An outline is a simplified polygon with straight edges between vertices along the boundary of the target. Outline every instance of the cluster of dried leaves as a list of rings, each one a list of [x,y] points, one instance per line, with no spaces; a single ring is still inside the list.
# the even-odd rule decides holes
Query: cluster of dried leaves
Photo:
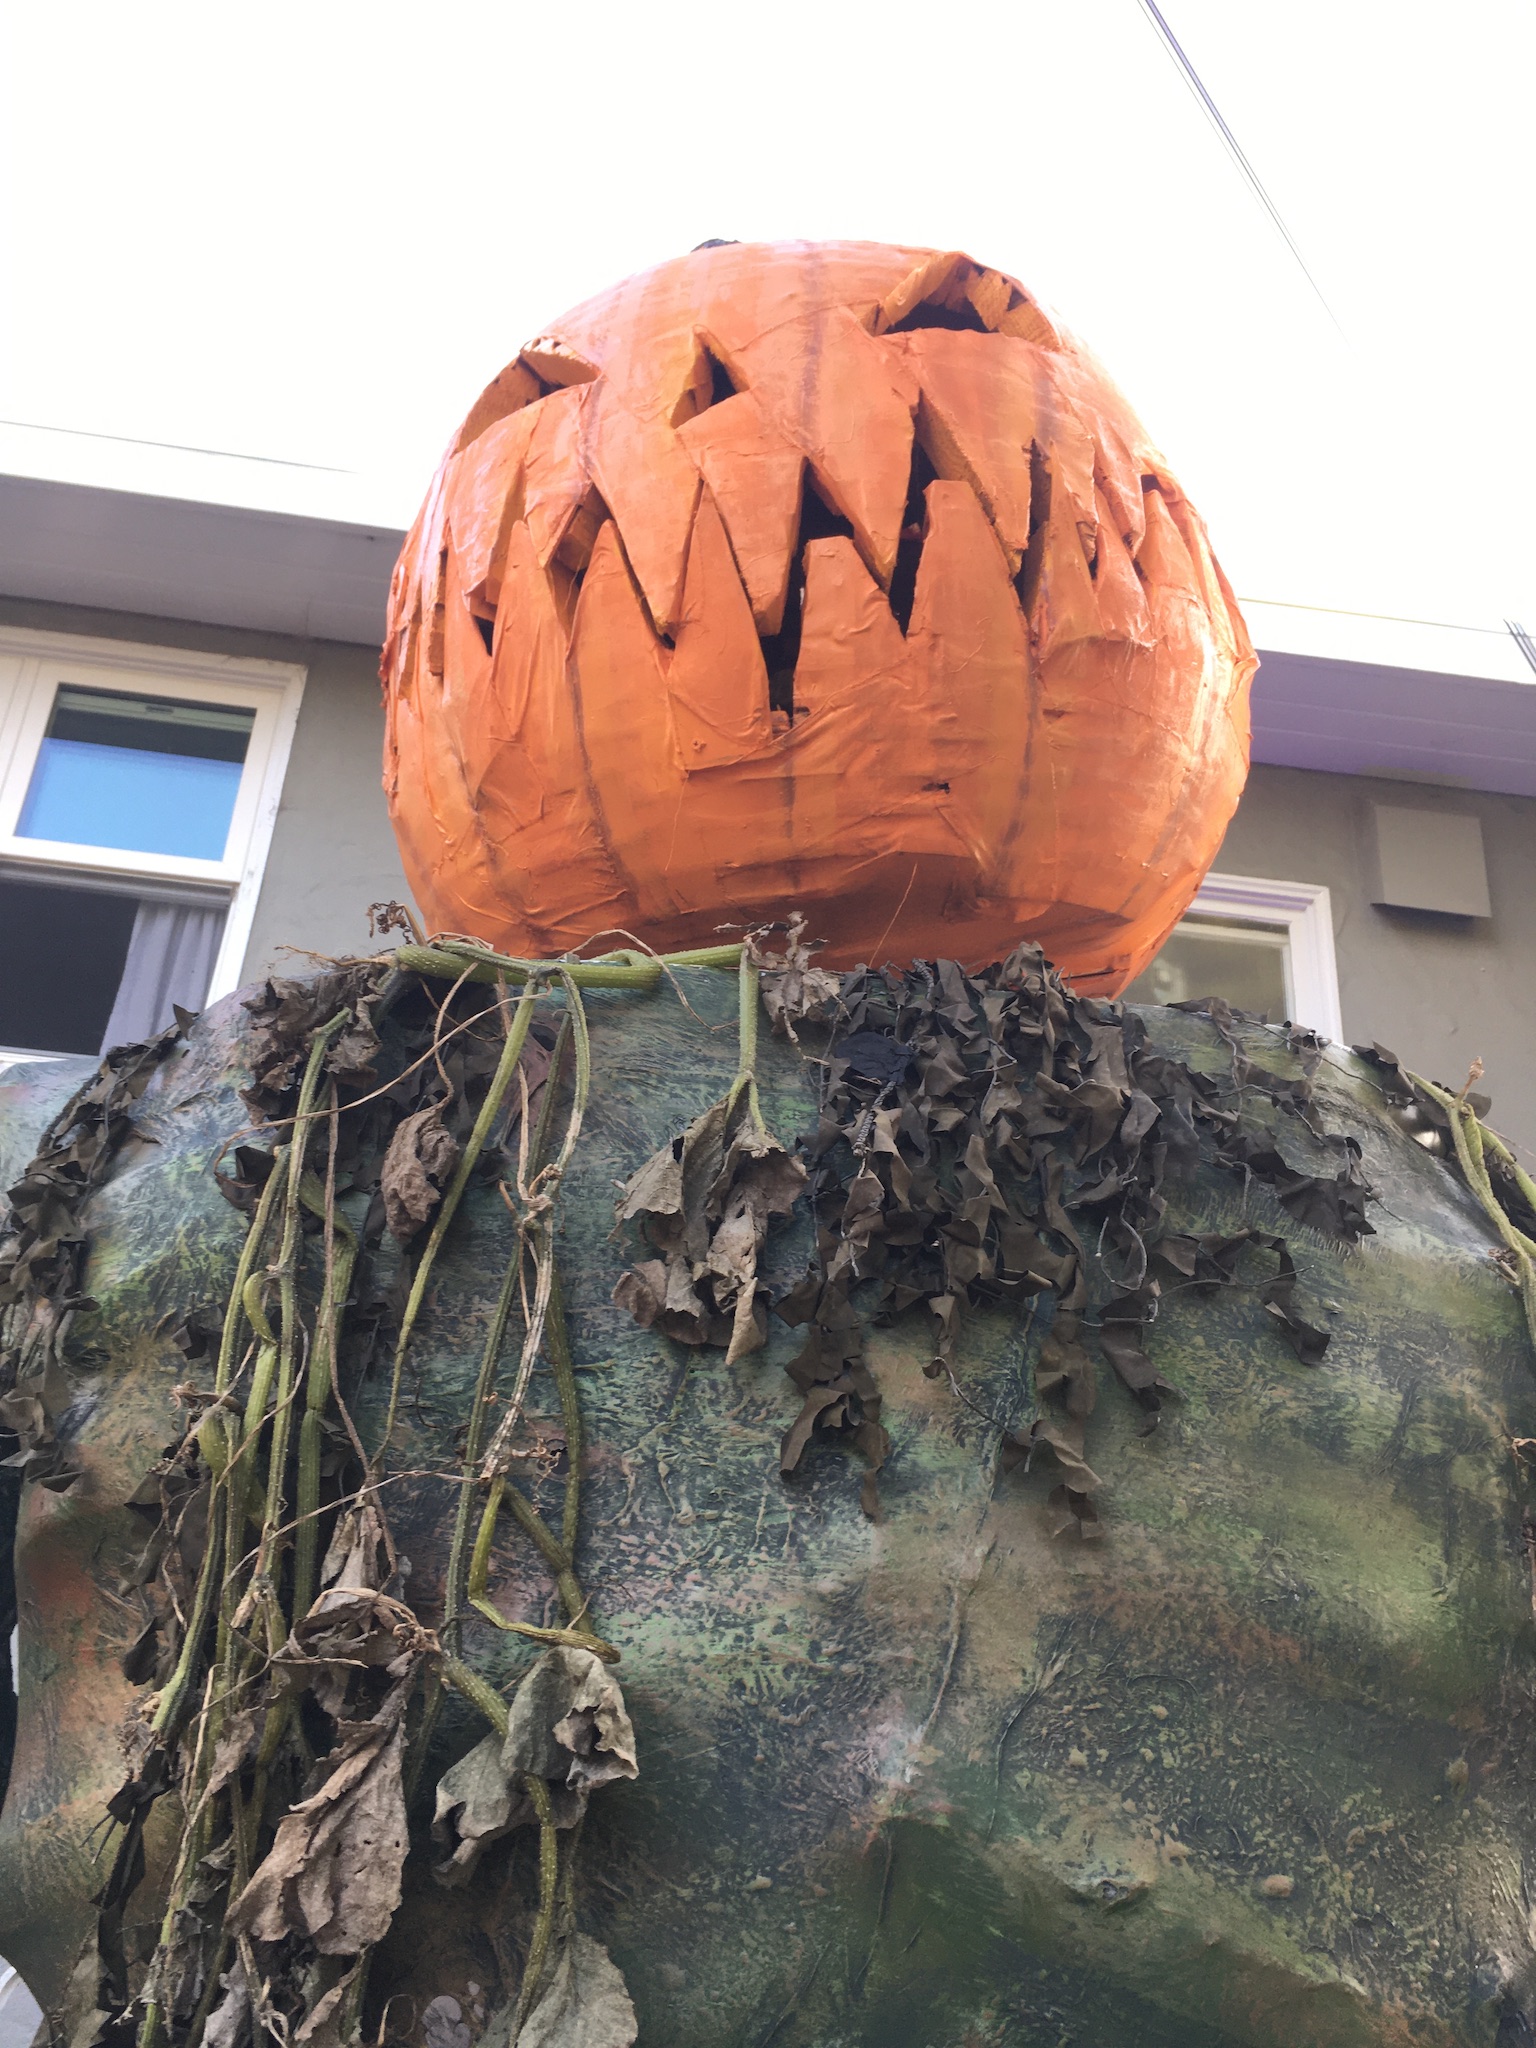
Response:
[[[626,1182],[617,1210],[619,1225],[635,1220],[656,1256],[631,1267],[619,1281],[614,1298],[642,1325],[691,1345],[714,1344],[726,1347],[728,1363],[761,1347],[768,1340],[763,1288],[758,1279],[758,1261],[772,1217],[789,1215],[806,1184],[806,1169],[762,1124],[752,1091],[744,1086],[711,1106]]]
[[[16,1436],[19,1448],[5,1461],[29,1479],[62,1491],[78,1476],[58,1438],[57,1425],[74,1395],[66,1360],[71,1326],[78,1311],[91,1306],[81,1287],[87,1240],[80,1211],[106,1175],[131,1126],[131,1112],[153,1075],[183,1034],[180,1022],[150,1042],[115,1049],[54,1118],[20,1181],[8,1191],[9,1213],[0,1232],[0,1427]]]
[[[76,1973],[69,2033],[81,2048],[252,2048],[267,2040],[334,2048],[361,2038],[369,1956],[399,1910],[410,1839],[405,1788],[420,1765],[445,1679],[479,1704],[496,1730],[449,1773],[437,1797],[443,1881],[460,1882],[489,1843],[521,1827],[570,1828],[594,1787],[636,1772],[633,1735],[618,1686],[597,1656],[563,1644],[538,1656],[508,1707],[456,1662],[458,1619],[447,1643],[411,1609],[386,1517],[389,1441],[365,1454],[350,1416],[350,1395],[392,1339],[398,1389],[403,1308],[467,1151],[478,1173],[520,1186],[518,1118],[536,1120],[551,1073],[555,1026],[537,1015],[512,1068],[508,995],[475,982],[447,991],[380,960],[265,985],[248,1004],[246,1103],[258,1123],[218,1179],[251,1228],[228,1304],[196,1306],[175,1335],[188,1361],[184,1429],[131,1498],[151,1527],[124,1596],[138,1601],[143,1623],[123,1665],[145,1687],[125,1781],[108,1806],[118,1832],[92,1946]],[[91,1362],[66,1346],[89,1242],[82,1208],[132,1129],[131,1109],[181,1028],[149,1045],[114,1052],[56,1120],[17,1189],[0,1254],[7,1388],[0,1420],[22,1437],[27,1475],[64,1489],[76,1478],[54,1431]],[[636,2029],[621,1977],[568,1911],[545,1914],[518,1996],[492,2026],[508,2046],[628,2048]],[[163,1937],[148,1963],[125,1940],[125,1913],[146,1873],[145,1825],[163,1798],[181,1808]],[[486,1131],[488,1092],[516,1072],[502,1112]]]
[[[781,1471],[793,1474],[812,1445],[832,1440],[863,1456],[865,1512],[878,1512],[876,1477],[890,1450],[863,1336],[870,1323],[922,1306],[933,1326],[933,1376],[947,1376],[961,1398],[957,1344],[967,1313],[988,1302],[1043,1295],[1055,1308],[1035,1366],[1035,1414],[1004,1431],[1005,1462],[1049,1452],[1062,1472],[1051,1498],[1060,1526],[1095,1530],[1098,1478],[1085,1459],[1085,1425],[1097,1398],[1095,1343],[1153,1428],[1168,1387],[1146,1349],[1146,1332],[1170,1286],[1206,1295],[1237,1284],[1251,1254],[1269,1254],[1274,1268],[1257,1283],[1278,1330],[1305,1364],[1319,1363],[1329,1339],[1296,1312],[1296,1266],[1283,1236],[1256,1228],[1198,1238],[1165,1230],[1164,1173],[1204,1161],[1267,1185],[1291,1216],[1347,1243],[1369,1232],[1358,1145],[1317,1128],[1311,1078],[1322,1044],[1297,1030],[1283,1040],[1301,1067],[1291,1078],[1256,1069],[1243,1055],[1233,1013],[1218,1001],[1200,1006],[1231,1049],[1228,1072],[1210,1076],[1150,1046],[1141,1020],[1114,1004],[1073,996],[1033,946],[976,975],[949,961],[836,975],[817,967],[797,923],[780,953],[759,952],[765,1002],[777,1030],[823,1048],[819,1125],[803,1146],[816,1229],[815,1256],[803,1280],[772,1305],[806,1340],[788,1369],[802,1404],[781,1445]],[[666,1314],[671,1296],[720,1267],[714,1244],[732,1205],[731,1163],[709,1177],[681,1172],[704,1118],[628,1183],[618,1214],[636,1218],[668,1263],[636,1266],[620,1283],[616,1299],[673,1337],[695,1344],[725,1341],[709,1313]],[[1250,1113],[1257,1096],[1295,1118],[1337,1161],[1331,1172],[1294,1165]],[[793,1160],[775,1160],[775,1188],[788,1194]]]

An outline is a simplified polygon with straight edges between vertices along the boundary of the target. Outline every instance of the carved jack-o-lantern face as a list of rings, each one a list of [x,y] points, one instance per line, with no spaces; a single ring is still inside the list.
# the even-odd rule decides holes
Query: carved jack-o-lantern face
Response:
[[[920,955],[995,958],[1029,936],[1084,988],[1112,993],[1137,971],[1183,911],[1219,844],[1245,775],[1251,645],[1199,521],[1113,384],[1018,284],[959,255],[867,243],[711,246],[624,283],[559,320],[483,393],[440,470],[396,570],[384,667],[389,719],[385,780],[409,878],[430,921],[522,954],[563,952],[601,931],[625,929],[660,947],[710,943],[720,927],[803,910],[837,962]]]

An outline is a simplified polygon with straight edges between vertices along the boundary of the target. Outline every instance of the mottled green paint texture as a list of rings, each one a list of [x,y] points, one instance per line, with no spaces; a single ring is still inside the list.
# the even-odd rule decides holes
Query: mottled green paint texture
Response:
[[[1536,1643],[1511,1436],[1536,1433],[1536,1394],[1521,1321],[1480,1214],[1444,1166],[1398,1131],[1366,1071],[1335,1048],[1318,1075],[1323,1122],[1362,1141],[1377,1235],[1346,1255],[1228,1174],[1173,1184],[1169,1228],[1280,1230],[1298,1259],[1301,1311],[1334,1333],[1322,1367],[1300,1367],[1260,1301],[1265,1259],[1215,1299],[1168,1293],[1148,1346],[1176,1393],[1152,1435],[1107,1373],[1087,1449],[1104,1482],[1102,1539],[1048,1535],[1049,1470],[1000,1472],[997,1427],[1030,1415],[1031,1362],[1050,1315],[1039,1302],[978,1317],[961,1351],[966,1405],[921,1371],[929,1352],[920,1317],[870,1336],[893,1445],[877,1524],[860,1515],[857,1469],[819,1448],[786,1485],[776,1447],[799,1402],[781,1369],[798,1336],[776,1324],[768,1349],[732,1367],[639,1330],[609,1299],[630,1249],[611,1238],[615,1186],[731,1081],[735,980],[691,970],[656,994],[592,996],[593,1100],[564,1199],[559,1253],[589,1439],[580,1570],[638,1728],[641,1776],[596,1798],[582,1844],[580,1922],[608,1945],[633,1991],[645,2048],[1325,2048],[1495,2042],[1502,2013],[1531,2003],[1532,1707]],[[85,1475],[68,1494],[31,1493],[21,1508],[22,1736],[0,1835],[0,1946],[57,2002],[88,1930],[102,1847],[101,1803],[121,1776],[115,1726],[136,1698],[114,1666],[136,1623],[114,1590],[141,1530],[120,1505],[177,1427],[170,1389],[188,1372],[168,1333],[187,1310],[222,1303],[244,1227],[212,1182],[213,1151],[247,1120],[239,1102],[241,1009],[211,1011],[142,1099],[135,1142],[90,1210],[92,1314],[79,1320],[80,1395],[69,1422]],[[413,1355],[390,1514],[422,1618],[438,1613],[462,1427],[511,1225],[493,1188],[476,1187],[447,1245]],[[514,1982],[534,1884],[531,1839],[492,1850],[470,1890],[445,1893],[427,1871],[431,1779],[479,1738],[467,1708],[450,1709],[419,1791],[417,1874],[375,1972],[394,2038],[420,2039],[420,2011],[439,1992],[492,2007]],[[788,1141],[813,1123],[817,1072],[792,1045],[765,1043],[759,1064],[767,1122]],[[17,1163],[78,1073],[37,1068],[0,1083],[6,1163]],[[508,1521],[491,1564],[491,1596],[512,1616],[554,1618],[547,1575]],[[1153,1038],[1214,1066],[1228,1056],[1205,1021],[1148,1012]],[[532,1653],[476,1620],[465,1654],[506,1688]],[[770,1276],[785,1284],[803,1268],[808,1233],[798,1221],[769,1240]],[[369,1380],[354,1403],[364,1437],[377,1429],[384,1388]],[[1280,1037],[1254,1030],[1247,1056],[1284,1071]],[[555,1386],[539,1374],[532,1413],[556,1431]],[[1279,1141],[1302,1158],[1306,1132],[1282,1118]],[[557,1517],[558,1479],[534,1489]]]

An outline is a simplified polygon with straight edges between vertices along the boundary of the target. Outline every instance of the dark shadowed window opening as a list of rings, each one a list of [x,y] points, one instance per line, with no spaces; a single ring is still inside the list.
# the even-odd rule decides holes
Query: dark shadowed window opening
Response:
[[[98,887],[68,877],[0,870],[0,947],[9,965],[0,980],[0,1056],[18,1052],[97,1055],[109,1045],[142,1041],[173,1022],[176,1007],[195,1012],[202,1007],[212,977],[227,912],[227,898],[210,892],[173,891],[166,885],[122,881]]]
[[[94,1055],[99,1051],[125,966],[137,910],[136,898],[126,894],[54,885],[0,875],[0,942],[9,965],[0,980],[0,1048]]]

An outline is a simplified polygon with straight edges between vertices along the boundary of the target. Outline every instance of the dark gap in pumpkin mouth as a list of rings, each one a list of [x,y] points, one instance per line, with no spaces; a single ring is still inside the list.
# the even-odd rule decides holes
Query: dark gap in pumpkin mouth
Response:
[[[890,608],[904,636],[908,631],[915,598],[915,590],[926,522],[926,493],[929,484],[937,480],[937,469],[915,434],[913,439],[908,491],[889,594]]]
[[[1043,452],[1037,443],[1031,443],[1030,533],[1022,562],[1014,582],[1026,619],[1030,615],[1037,595],[1043,559],[1044,541],[1051,503],[1051,472]]]
[[[545,573],[568,640],[574,628],[575,611],[596,541],[603,528],[612,518],[611,510],[594,485],[589,487],[548,562]]]
[[[806,582],[804,558],[808,542],[833,537],[855,538],[850,522],[826,503],[808,471],[803,484],[799,527],[791,557],[791,567],[782,624],[777,634],[759,636],[769,683],[769,708],[794,719],[793,680],[800,647]]]
[[[495,627],[494,617],[486,617],[479,614],[473,614],[473,622],[479,632],[488,656],[492,653]]]
[[[968,299],[957,308],[925,299],[887,330],[890,335],[925,329],[940,329],[952,331],[992,332]]]

